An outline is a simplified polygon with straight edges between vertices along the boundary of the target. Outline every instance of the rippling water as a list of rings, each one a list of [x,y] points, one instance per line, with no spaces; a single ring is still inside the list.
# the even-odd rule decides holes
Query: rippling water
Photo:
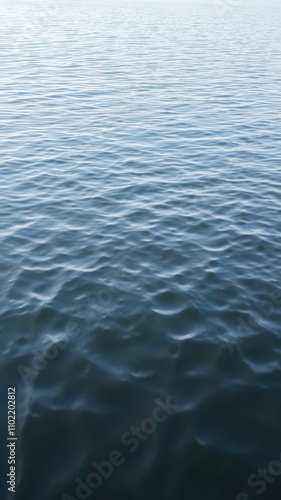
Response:
[[[54,2],[1,3],[1,117],[1,303],[1,380],[3,445],[1,449],[3,498],[22,500],[66,500],[77,498],[108,500],[234,500],[242,490],[246,494],[238,500],[255,499],[266,484],[262,499],[280,499],[281,475],[270,473],[270,480],[247,485],[248,478],[281,457],[281,331],[280,213],[281,159],[280,147],[281,13],[280,4],[241,4],[227,0],[207,5],[161,2]],[[17,494],[6,492],[7,386],[17,386]],[[104,479],[90,463],[106,461],[113,450],[119,450],[119,465],[104,467]],[[86,484],[93,471],[91,486],[77,492],[79,480]],[[174,409],[162,409],[169,396]],[[132,437],[136,427],[142,428],[141,437]]]

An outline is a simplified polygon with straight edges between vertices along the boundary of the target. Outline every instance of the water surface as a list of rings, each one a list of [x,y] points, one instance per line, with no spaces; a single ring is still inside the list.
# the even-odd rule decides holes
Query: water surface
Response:
[[[162,2],[85,2],[72,1],[1,3],[1,140],[0,174],[1,248],[1,395],[3,399],[1,458],[6,465],[6,387],[17,387],[17,488],[14,500],[60,500],[65,493],[75,497],[76,477],[84,481],[93,469],[90,463],[105,461],[113,450],[119,450],[125,459],[90,497],[100,500],[235,500],[241,490],[256,499],[258,488],[246,484],[249,476],[280,457],[281,447],[281,340],[280,323],[281,315],[280,284],[280,215],[281,155],[280,151],[281,19],[280,5],[223,3],[206,5]],[[134,453],[119,440],[123,434],[152,416],[158,398],[165,403],[167,396],[179,407],[142,440]],[[278,475],[266,487],[263,499],[278,500],[281,480]],[[2,499],[9,498],[4,479]],[[50,359],[41,361],[47,351]]]

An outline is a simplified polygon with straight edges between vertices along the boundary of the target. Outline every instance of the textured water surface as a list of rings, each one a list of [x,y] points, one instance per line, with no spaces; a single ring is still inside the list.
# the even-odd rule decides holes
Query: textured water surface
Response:
[[[65,493],[77,498],[75,477],[84,481],[93,470],[91,463],[107,460],[112,450],[119,450],[124,460],[100,486],[84,491],[84,497],[106,500],[234,500],[242,490],[253,500],[262,487],[247,485],[248,477],[281,456],[281,328],[280,215],[281,159],[280,144],[281,12],[279,4],[246,5],[228,1],[204,5],[156,2],[83,2],[1,2],[0,81],[1,121],[0,185],[1,241],[0,276],[1,380],[3,445],[0,450],[4,473],[6,460],[6,387],[17,387],[17,486],[15,500],[60,500]],[[176,408],[153,428],[145,419],[151,418],[159,400],[164,403],[169,395]],[[262,498],[279,499],[281,476],[271,474]],[[135,447],[122,442],[133,426],[148,429]],[[2,498],[9,498],[4,477]]]

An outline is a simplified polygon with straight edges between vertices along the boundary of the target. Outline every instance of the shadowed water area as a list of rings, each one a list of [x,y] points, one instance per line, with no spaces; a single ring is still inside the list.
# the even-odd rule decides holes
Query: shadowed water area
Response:
[[[75,498],[102,500],[235,500],[241,490],[254,500],[263,487],[246,484],[249,477],[280,458],[281,446],[281,273],[280,269],[281,105],[281,7],[277,4],[240,4],[229,1],[203,5],[187,3],[133,2],[5,2],[1,0],[0,81],[1,124],[0,151],[0,206],[1,220],[0,295],[1,457],[1,499],[6,500],[67,500]],[[17,399],[16,494],[7,492],[7,388],[15,385]],[[269,477],[262,499],[280,499],[281,471]],[[105,479],[91,464],[105,461],[117,449],[120,464],[104,470]],[[92,472],[92,483],[77,497],[77,479],[85,483]],[[141,437],[132,436],[136,428],[141,429]]]

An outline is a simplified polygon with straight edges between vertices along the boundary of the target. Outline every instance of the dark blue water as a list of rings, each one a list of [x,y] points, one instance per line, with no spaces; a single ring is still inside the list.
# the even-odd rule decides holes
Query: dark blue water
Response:
[[[281,208],[281,97],[281,7],[276,3],[244,3],[228,0],[208,4],[160,2],[37,2],[1,3],[0,82],[1,118],[0,186],[1,240],[0,276],[1,354],[1,498],[20,500],[66,500],[81,499],[116,500],[279,500],[281,484],[281,328],[280,214]],[[16,494],[7,491],[7,387],[17,387]]]

